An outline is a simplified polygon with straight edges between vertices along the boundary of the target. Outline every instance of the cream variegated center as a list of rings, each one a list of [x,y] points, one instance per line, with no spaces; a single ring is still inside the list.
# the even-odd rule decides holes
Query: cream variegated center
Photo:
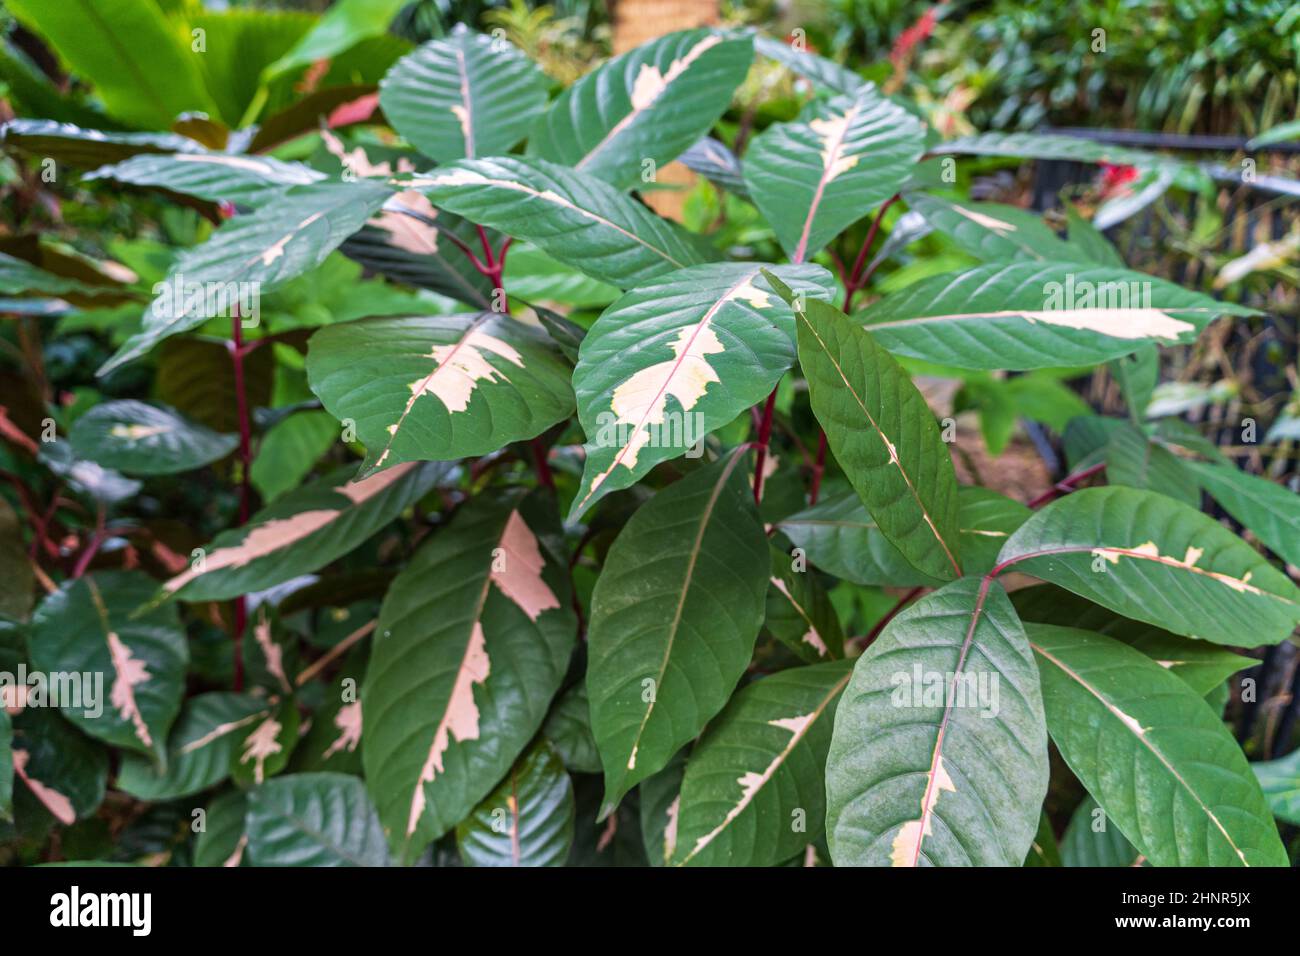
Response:
[[[69,798],[55,789],[32,778],[26,771],[30,756],[26,750],[14,749],[12,753],[12,762],[14,771],[19,778],[23,780],[40,803],[63,825],[70,825],[76,821],[76,813]]]
[[[844,143],[849,127],[856,115],[858,108],[852,107],[842,115],[813,119],[809,125],[813,132],[822,142],[820,153],[823,167],[822,184],[828,183],[843,173],[857,165],[859,158],[856,154],[846,155],[844,151]]]
[[[250,760],[254,762],[253,777],[255,784],[262,784],[265,779],[265,764],[268,759],[282,751],[283,747],[278,738],[282,728],[281,724],[272,717],[268,717],[249,734],[244,743],[244,751],[240,759],[240,764],[247,764]]]
[[[560,608],[559,600],[543,579],[544,560],[536,537],[517,511],[511,511],[490,576],[492,582],[534,622],[544,610]]]
[[[356,701],[342,706],[333,719],[334,726],[339,730],[339,735],[323,753],[322,759],[327,759],[337,753],[346,751],[350,753],[355,751],[361,740],[363,721],[361,702]]]
[[[131,441],[137,441],[167,433],[172,430],[170,426],[162,425],[119,424],[112,426],[109,433],[112,437],[125,439]]]
[[[151,676],[144,661],[135,658],[116,632],[109,631],[106,638],[115,675],[110,695],[110,702],[123,720],[131,723],[137,736],[146,747],[152,746],[151,735],[140,711],[135,695],[135,687],[147,682]]]
[[[961,215],[985,228],[999,233],[1012,232],[1016,231],[1016,227],[1011,224],[979,212],[967,209],[955,204],[952,208]]]
[[[927,774],[926,786],[922,796],[920,817],[905,822],[893,840],[891,848],[891,865],[897,867],[911,867],[917,864],[923,837],[932,835],[932,816],[941,794],[946,791],[956,793],[956,787],[946,769],[941,755],[936,755],[932,771]]]

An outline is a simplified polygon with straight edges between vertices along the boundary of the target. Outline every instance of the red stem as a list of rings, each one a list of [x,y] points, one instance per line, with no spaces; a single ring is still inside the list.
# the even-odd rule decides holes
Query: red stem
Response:
[[[554,478],[547,459],[548,451],[539,437],[531,440],[530,445],[539,482],[544,487],[553,492],[555,488]]]
[[[1031,509],[1035,509],[1055,499],[1058,495],[1072,492],[1078,483],[1104,470],[1106,466],[1103,462],[1077,472],[1066,477],[1049,489],[1029,502],[1027,506]]]
[[[876,624],[872,629],[862,640],[862,646],[864,650],[871,645],[888,624],[904,607],[926,589],[924,586],[917,586],[905,593],[898,601]]]
[[[246,349],[243,341],[241,319],[238,307],[234,307],[232,322],[232,341],[229,346],[232,362],[239,432],[238,458],[241,472],[240,481],[239,526],[246,524],[251,514],[251,467],[252,463],[251,442],[251,429],[243,361],[250,348]],[[243,687],[242,637],[247,623],[247,610],[246,597],[241,595],[235,598],[234,609],[233,646],[234,660],[234,691],[241,691]]]
[[[864,275],[863,270],[868,253],[879,231],[885,213],[892,204],[899,200],[900,196],[895,194],[881,205],[874,218],[849,274],[844,282],[846,290],[843,311],[849,313],[854,295],[868,284],[875,270],[870,268]]]
[[[827,437],[825,431],[821,430],[819,434],[819,441],[810,490],[810,506],[815,505],[818,499],[820,487],[823,478],[825,465],[825,459],[827,448]]]
[[[777,388],[774,388],[767,399],[759,425],[755,466],[755,475],[753,487],[755,502],[761,502],[762,487],[764,479],[763,475],[771,432],[777,392]]]
[[[80,578],[85,572],[98,551],[105,537],[105,523],[106,517],[104,505],[101,503],[98,507],[95,528],[89,543],[77,560],[71,574],[72,579]]]

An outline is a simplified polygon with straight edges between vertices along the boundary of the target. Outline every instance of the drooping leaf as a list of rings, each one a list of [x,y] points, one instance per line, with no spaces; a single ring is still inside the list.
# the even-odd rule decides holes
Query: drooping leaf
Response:
[[[1270,480],[1243,472],[1231,464],[1189,462],[1184,465],[1193,471],[1197,479],[1226,510],[1290,565],[1300,565],[1300,495]]]
[[[774,636],[806,661],[813,663],[843,656],[844,633],[834,607],[816,575],[806,569],[796,570],[794,561],[778,550],[772,552],[772,572],[766,603],[765,626]]]
[[[147,475],[172,474],[192,470],[223,458],[238,446],[238,435],[223,435],[187,420],[170,409],[127,399],[100,403],[75,420],[69,436],[76,457],[129,474]]]
[[[611,547],[592,596],[587,680],[593,730],[605,769],[607,812],[631,788],[657,771],[724,706],[749,661],[763,617],[770,567],[769,551],[740,462],[744,451],[733,453],[662,490],[632,515]]]
[[[256,788],[248,795],[247,824],[247,855],[252,866],[384,866],[389,859],[379,818],[362,782],[349,774],[313,773],[280,777]]]
[[[97,372],[101,375],[148,352],[163,339],[197,327],[214,316],[233,315],[235,307],[249,308],[248,297],[263,294],[317,266],[381,207],[392,191],[378,182],[321,183],[294,188],[247,215],[238,216],[216,231],[210,240],[180,256],[145,315],[143,329],[131,337]]]
[[[571,415],[574,405],[567,363],[544,331],[502,313],[484,312],[464,315],[387,318],[332,325],[318,331],[311,339],[307,368],[311,388],[335,417],[355,422],[357,438],[367,446],[367,456],[362,473],[415,460],[447,461],[491,452],[511,442],[532,438]]]
[[[1158,492],[1199,510],[1200,491],[1195,474],[1184,461],[1165,448],[1151,441],[1140,428],[1127,422],[1119,422],[1111,432],[1105,451],[1106,475],[1108,483]]]
[[[291,493],[254,515],[246,525],[222,532],[198,555],[193,556],[190,567],[168,580],[162,587],[161,597],[177,596],[186,601],[222,600],[274,586],[291,578],[317,570],[356,547],[414,503],[447,474],[449,466],[443,463],[406,463],[360,480],[353,479],[356,470],[348,465]]]
[[[62,296],[73,295],[94,297],[101,294],[111,294],[114,290],[108,287],[92,285],[78,279],[54,273],[24,260],[4,253],[0,253],[0,294],[12,296]]]
[[[1061,498],[1036,513],[1007,541],[999,557],[1000,563],[1067,589],[1130,618],[1144,621],[1175,633],[1229,645],[1255,646],[1283,641],[1300,621],[1300,591],[1251,547],[1209,517],[1162,494],[1123,487],[1085,489]]]
[[[705,137],[690,147],[678,157],[678,161],[693,171],[705,177],[715,185],[732,193],[742,199],[750,200],[750,194],[744,180],[741,163],[726,145],[711,137]]]
[[[836,307],[813,299],[797,312],[799,359],[806,377],[813,411],[826,433],[829,447],[884,535],[919,571],[944,580],[960,575],[957,534],[957,484],[950,456],[928,404],[895,359]]]
[[[899,613],[860,657],[838,707],[827,764],[827,837],[835,865],[915,866],[1021,865],[1033,841],[1048,781],[1047,733],[1034,661],[1021,624],[1002,586],[969,576],[950,583]]]
[[[909,563],[882,533],[856,493],[847,492],[825,498],[817,504],[777,522],[775,526],[820,569],[852,583],[861,585],[906,587],[941,585],[942,579],[924,574]],[[958,487],[958,541],[964,570],[969,574],[986,574],[997,562],[997,555],[1005,541],[1032,513],[1024,505],[988,489],[971,486]]]
[[[541,740],[517,760],[497,787],[456,828],[456,841],[463,863],[473,866],[552,867],[565,865],[573,841],[574,819],[574,801],[571,781],[557,753],[545,740]]]
[[[734,90],[744,81],[754,55],[750,36],[702,28],[663,35],[611,60],[579,79],[553,102],[530,135],[530,151],[625,190],[643,181],[646,160],[658,167],[675,158],[702,137],[729,106]]]
[[[166,764],[163,768],[151,759],[131,754],[125,754],[115,783],[118,788],[140,800],[161,801],[193,795],[217,784],[227,778],[232,757],[245,732],[268,712],[268,702],[242,693],[210,692],[189,698],[168,739]]]
[[[685,772],[689,748],[684,748],[675,755],[662,770],[649,777],[638,786],[635,793],[638,798],[642,842],[649,865],[657,867],[666,866],[676,852],[681,783]]]
[[[1076,809],[1067,826],[1061,845],[1063,865],[1071,867],[1119,867],[1150,866],[1145,858],[1128,840],[1119,828],[1109,820],[1091,796],[1087,796]]]
[[[688,268],[645,282],[606,309],[584,337],[573,379],[581,421],[587,437],[583,479],[569,518],[574,521],[605,494],[634,484],[660,462],[680,456],[710,433],[765,398],[794,360],[794,322],[790,306],[772,291],[757,264],[719,263]],[[831,277],[820,266],[785,266],[772,269],[801,296],[827,298],[834,293]]]
[[[543,734],[555,750],[565,767],[572,772],[593,774],[600,773],[602,769],[599,752],[591,731],[590,708],[585,683],[579,682],[559,697],[552,707],[543,727]]]
[[[1050,625],[1030,624],[1025,627],[1039,664],[1049,731],[1064,759],[1124,835],[1156,866],[1286,866],[1288,859],[1260,789],[1239,747],[1223,723],[1191,688],[1141,653],[1103,635]]]
[[[930,152],[941,155],[954,154],[1009,156],[1024,158],[1099,163],[1145,167],[1175,163],[1164,156],[1131,148],[1102,143],[1084,138],[1050,133],[1009,133],[991,132],[962,137],[937,144]]]
[[[1112,360],[1108,367],[1119,384],[1132,420],[1140,423],[1150,402],[1159,377],[1160,364],[1158,347],[1151,345],[1140,348],[1131,354]]]
[[[108,751],[77,730],[52,707],[26,707],[13,718],[12,761],[14,773],[14,798],[20,812],[24,798],[32,798],[60,824],[67,826],[91,816],[104,800],[109,766]]]
[[[393,19],[404,5],[403,0],[340,0],[327,10],[290,50],[265,69],[263,76],[267,81],[319,61],[327,61],[343,53],[369,38],[383,36]]]
[[[1126,262],[1115,247],[1094,224],[1082,217],[1073,203],[1066,203],[1067,229],[1067,243],[1081,254],[1077,258],[1103,265],[1125,268]]]
[[[97,573],[68,582],[64,587],[46,597],[34,613],[28,642],[33,666],[47,674],[76,676],[82,684],[80,698],[58,701],[63,715],[87,734],[126,749],[162,756],[171,724],[180,708],[189,649],[174,606],[158,608],[141,617],[133,614],[153,593],[156,583],[139,571]]]
[[[542,493],[526,499],[509,492],[497,497],[480,496],[456,514],[454,521],[424,544],[389,588],[383,604],[362,695],[366,724],[363,757],[366,779],[394,854],[407,862],[462,819],[492,790],[540,726],[564,674],[577,629],[570,604],[567,566],[557,540],[559,529],[554,500]]]
[[[1284,757],[1269,761],[1251,763],[1251,768],[1255,774],[1271,810],[1276,818],[1295,825],[1300,825],[1300,749]]]
[[[773,125],[756,137],[747,151],[744,172],[747,188],[793,262],[803,262],[855,221],[867,215],[897,192],[924,150],[924,132],[920,122],[867,84],[852,94],[825,101],[812,101],[795,122]]]
[[[951,236],[962,250],[985,262],[1001,262],[1028,260],[1067,262],[1075,260],[1076,254],[1038,215],[1016,207],[996,203],[956,201],[932,194],[908,192],[905,197],[909,208],[919,213],[937,230]]]
[[[397,62],[380,83],[380,104],[393,128],[424,154],[440,163],[506,154],[525,134],[546,105],[546,79],[536,64],[509,42],[461,28],[442,38],[429,41]]]
[[[3,125],[0,140],[6,149],[16,149],[35,157],[50,158],[57,162],[76,167],[91,168],[107,163],[118,162],[141,153],[186,153],[204,154],[208,152],[200,143],[176,133],[162,133],[103,131],[45,119],[16,118]]]
[[[247,845],[245,821],[248,804],[248,796],[244,791],[234,790],[222,794],[211,801],[204,810],[204,828],[196,838],[193,861],[196,867],[238,867],[243,863]]]
[[[737,693],[692,751],[682,784],[673,862],[677,865],[771,866],[791,857],[821,835],[826,807],[824,773],[836,704],[849,678],[852,665],[846,660],[788,669],[750,684]]]
[[[985,264],[962,272],[929,277],[885,297],[857,316],[865,320],[867,329],[890,351],[946,366],[975,369],[1035,369],[1102,362],[1133,351],[1147,343],[1173,344],[1189,342],[1218,315],[1249,315],[1251,311],[1137,272],[1083,264],[1019,262]]]
[[[510,235],[530,241],[552,256],[599,280],[626,289],[673,270],[714,260],[718,257],[699,238],[662,219],[603,181],[534,157],[500,157],[489,159],[457,161],[409,182],[428,196],[434,205]]]
[[[107,180],[135,186],[154,188],[213,201],[224,201],[244,205],[255,206],[274,198],[289,187],[312,184],[325,178],[324,174],[302,164],[282,161],[268,156],[251,156],[216,153],[183,152],[169,155],[138,155],[116,164],[103,166],[87,174],[85,180]]]

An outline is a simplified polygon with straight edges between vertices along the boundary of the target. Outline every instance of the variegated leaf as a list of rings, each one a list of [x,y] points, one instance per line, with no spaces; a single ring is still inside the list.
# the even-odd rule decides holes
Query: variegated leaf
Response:
[[[931,194],[910,192],[904,195],[909,208],[923,216],[933,228],[952,237],[960,249],[985,262],[1004,262],[1014,260],[1032,260],[1066,262],[1073,261],[1078,254],[1034,213],[1016,207],[995,203],[958,201]]]
[[[119,163],[103,166],[84,175],[86,180],[107,180],[132,186],[155,189],[216,202],[224,201],[249,206],[258,206],[278,196],[290,187],[307,185],[324,180],[325,174],[300,163],[282,161],[269,156],[255,156],[220,153],[183,152],[169,155],[137,155]]]
[[[770,585],[767,597],[765,625],[768,631],[805,661],[816,663],[843,656],[844,635],[836,611],[816,574],[805,568],[797,569],[791,556],[773,548]]]
[[[565,865],[573,842],[575,808],[572,783],[558,755],[547,741],[540,740],[516,761],[498,787],[483,800],[456,828],[456,843],[463,861],[470,866],[553,867]]]

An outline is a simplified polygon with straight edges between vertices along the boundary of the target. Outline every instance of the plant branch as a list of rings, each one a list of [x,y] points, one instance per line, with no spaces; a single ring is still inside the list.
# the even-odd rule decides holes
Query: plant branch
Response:
[[[1104,470],[1106,466],[1103,462],[1077,472],[1068,476],[1040,495],[1031,500],[1028,504],[1028,508],[1035,509],[1055,499],[1058,495],[1067,494],[1075,490],[1078,483]]]
[[[764,469],[767,457],[777,393],[778,387],[774,387],[767,399],[758,428],[756,461],[753,487],[755,503],[761,502],[762,489],[764,480]]]
[[[239,432],[238,458],[240,465],[239,527],[245,525],[250,517],[252,492],[251,479],[252,454],[251,449],[251,426],[244,369],[244,356],[249,353],[245,348],[242,335],[242,322],[237,305],[232,311],[232,339],[229,346],[232,362]],[[243,688],[242,636],[247,623],[247,603],[245,594],[235,598],[233,627],[234,679],[233,689],[239,692]]]

